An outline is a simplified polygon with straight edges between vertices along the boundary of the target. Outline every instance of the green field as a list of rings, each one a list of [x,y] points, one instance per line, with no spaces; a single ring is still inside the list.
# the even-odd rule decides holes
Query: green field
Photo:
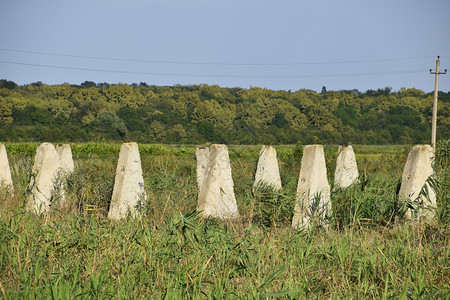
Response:
[[[93,143],[87,144],[71,144],[75,163],[75,171],[68,180],[66,196],[69,205],[61,210],[53,210],[48,217],[38,217],[24,211],[25,201],[37,144],[6,144],[15,188],[15,197],[9,198],[4,195],[0,201],[0,296],[8,299],[49,298],[53,299],[96,298],[194,299],[317,298],[429,298],[446,299],[450,293],[450,232],[448,211],[449,203],[449,141],[441,142],[437,157],[438,209],[436,218],[428,222],[408,223],[403,218],[406,203],[396,197],[404,164],[411,146],[371,146],[353,145],[362,182],[351,189],[332,193],[333,214],[328,217],[331,225],[327,230],[316,225],[306,232],[290,227],[303,146],[299,145],[276,146],[283,185],[282,192],[251,193],[260,146],[228,146],[240,218],[229,221],[203,219],[195,212],[197,197],[195,150],[194,146],[140,145],[143,174],[149,203],[141,217],[112,223],[106,217],[112,192],[120,144]],[[332,185],[338,146],[324,146],[329,180]]]

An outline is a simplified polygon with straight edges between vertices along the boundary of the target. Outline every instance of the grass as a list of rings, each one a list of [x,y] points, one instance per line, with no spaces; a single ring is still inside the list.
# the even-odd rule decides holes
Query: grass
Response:
[[[114,224],[94,214],[76,217],[56,214],[46,223],[42,219],[26,214],[15,215],[2,223],[2,285],[8,298],[102,298],[227,298],[240,297],[256,298],[272,295],[299,297],[369,298],[444,297],[449,293],[448,258],[450,254],[447,232],[436,227],[407,227],[393,229],[356,227],[342,232],[330,231],[299,232],[288,228],[261,231],[258,227],[198,219],[194,212],[183,215],[175,214],[157,225],[143,220],[131,220]]]
[[[95,145],[85,152],[74,149],[89,149],[73,145],[76,170],[70,179],[66,197],[71,205],[44,218],[25,212],[23,206],[34,156],[15,145],[7,145],[8,150],[13,146],[20,150],[9,154],[16,196],[0,201],[0,296],[7,299],[38,298],[64,299],[119,298],[172,299],[297,298],[429,298],[446,299],[450,293],[450,230],[447,222],[409,223],[401,221],[401,203],[396,202],[396,189],[408,151],[402,146],[384,153],[384,148],[354,146],[361,174],[366,174],[360,185],[348,190],[335,192],[332,196],[334,215],[329,216],[331,226],[327,229],[313,227],[307,231],[293,230],[290,222],[301,157],[301,146],[277,146],[281,174],[284,188],[281,193],[270,192],[252,193],[253,176],[260,147],[229,147],[237,201],[241,217],[231,221],[203,219],[195,212],[197,197],[194,147],[142,145],[141,158],[148,198],[147,212],[139,218],[112,223],[106,217],[111,195],[118,152],[111,151],[116,145]],[[333,177],[333,154],[337,152],[337,146],[325,147],[329,178]]]

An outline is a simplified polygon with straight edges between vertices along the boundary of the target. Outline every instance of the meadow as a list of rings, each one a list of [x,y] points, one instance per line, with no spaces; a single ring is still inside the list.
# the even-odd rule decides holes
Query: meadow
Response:
[[[313,226],[308,230],[297,230],[290,227],[303,148],[301,144],[276,146],[283,185],[281,193],[268,190],[251,192],[260,146],[228,146],[239,213],[239,219],[223,221],[202,218],[195,210],[197,201],[195,146],[140,145],[143,174],[148,198],[147,206],[139,218],[113,222],[106,217],[112,192],[120,144],[101,143],[71,144],[76,170],[67,180],[67,207],[53,210],[47,217],[39,217],[25,211],[25,203],[36,147],[36,143],[6,144],[15,188],[15,197],[6,197],[4,190],[0,202],[0,295],[7,299],[39,298],[60,299],[121,299],[128,298],[163,299],[348,298],[398,298],[403,299],[428,298],[447,299],[450,292],[450,266],[449,177],[450,141],[441,141],[437,155],[437,175],[435,180],[438,197],[437,217],[429,221],[409,222],[402,218],[408,203],[397,197],[404,164],[411,146],[372,146],[354,145],[360,176],[360,183],[346,190],[337,190],[332,193],[333,214],[329,216],[330,227]],[[338,146],[324,146],[330,184],[333,180]]]

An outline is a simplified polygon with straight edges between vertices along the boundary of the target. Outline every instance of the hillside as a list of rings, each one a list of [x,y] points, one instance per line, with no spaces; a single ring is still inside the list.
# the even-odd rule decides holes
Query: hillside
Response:
[[[433,95],[414,88],[405,89],[395,92],[388,88],[360,92],[356,90],[326,91],[325,86],[320,93],[304,89],[293,91],[276,91],[255,87],[249,89],[237,88],[223,88],[213,85],[197,85],[164,87],[150,86],[144,83],[128,85],[86,82],[80,85],[47,85],[40,82],[20,86],[11,81],[0,80],[0,140],[12,142],[31,141],[77,142],[88,141],[134,141],[142,143],[194,143],[215,142],[231,144],[290,144],[300,142],[304,144],[320,143],[391,144],[406,144],[429,143],[431,127],[431,112]],[[441,93],[439,95],[438,126],[438,139],[450,136],[450,93]]]

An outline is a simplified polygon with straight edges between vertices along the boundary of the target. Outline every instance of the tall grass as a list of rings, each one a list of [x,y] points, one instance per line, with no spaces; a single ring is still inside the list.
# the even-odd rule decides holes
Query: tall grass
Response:
[[[402,298],[446,298],[450,292],[450,262],[449,227],[444,217],[426,224],[410,224],[401,222],[402,206],[396,198],[397,188],[407,153],[405,147],[380,155],[381,148],[364,149],[361,154],[355,145],[362,183],[345,190],[337,190],[332,194],[333,215],[329,216],[331,226],[327,230],[315,227],[305,231],[294,230],[290,225],[301,158],[301,145],[277,148],[284,189],[280,193],[267,189],[252,192],[253,177],[260,147],[229,147],[237,200],[241,217],[231,221],[204,220],[196,213],[197,195],[194,148],[142,145],[141,157],[148,202],[146,213],[137,218],[113,223],[106,218],[111,196],[118,153],[108,150],[116,147],[98,145],[82,151],[74,144],[75,172],[68,180],[67,200],[71,205],[60,210],[54,210],[48,218],[41,218],[24,211],[25,198],[34,154],[17,151],[9,155],[16,195],[0,202],[0,295],[7,299],[38,298],[66,299],[117,298],[175,299],[234,298]],[[338,147],[325,147],[326,160],[331,163]],[[333,167],[328,164],[330,180],[334,174]]]
[[[441,223],[448,224],[450,223],[450,139],[446,140],[442,140],[438,141],[435,154],[435,174],[428,181],[433,188],[436,195],[437,205],[437,216]]]
[[[258,298],[262,296],[348,298],[393,298],[446,297],[449,292],[448,258],[450,254],[447,231],[436,228],[406,227],[387,230],[383,228],[356,228],[342,232],[332,231],[296,231],[288,227],[280,229],[261,231],[258,227],[200,219],[193,211],[183,215],[175,213],[156,226],[143,219],[125,221],[114,224],[93,214],[79,215],[55,214],[49,222],[28,214],[19,213],[1,222],[1,280],[6,298],[169,298]]]

